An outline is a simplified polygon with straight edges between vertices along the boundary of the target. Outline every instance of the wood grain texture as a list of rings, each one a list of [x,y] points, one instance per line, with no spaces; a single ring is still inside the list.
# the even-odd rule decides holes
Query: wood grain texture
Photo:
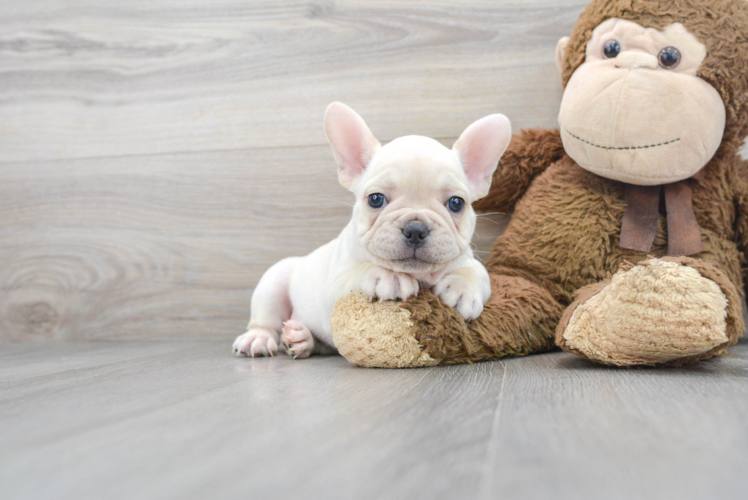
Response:
[[[235,334],[245,326],[252,288],[267,267],[284,256],[304,254],[335,236],[348,219],[350,196],[337,184],[332,158],[321,128],[324,107],[332,100],[346,101],[361,112],[381,141],[412,133],[434,136],[449,145],[472,120],[500,110],[511,117],[515,127],[554,125],[561,92],[553,57],[556,39],[569,31],[585,1],[346,1],[340,2],[155,0],[145,3],[44,0],[30,3],[4,2],[0,26],[0,270],[0,339],[123,339]],[[486,253],[507,218],[492,215],[480,223],[475,242]]]
[[[3,165],[0,187],[0,242],[0,336],[16,340],[53,338],[58,340],[123,339],[240,334],[246,324],[251,291],[264,271],[279,259],[292,255],[302,255],[337,236],[350,217],[352,195],[338,184],[336,170],[328,146],[307,147],[27,163]],[[507,220],[499,215],[481,217],[475,240],[484,256]]]
[[[688,368],[628,370],[597,366],[564,352],[469,365],[411,370],[356,369],[337,356],[294,361],[285,356],[257,359],[231,357],[225,341],[171,341],[163,342],[0,344],[0,498],[66,499],[265,498],[450,499],[454,498],[571,499],[745,499],[744,473],[748,464],[748,345],[738,345],[722,358],[709,360]]]
[[[65,339],[133,338],[225,333],[241,330],[246,319],[251,289],[268,267],[284,256],[302,254],[334,237],[348,220],[350,197],[338,184],[328,148],[316,147],[102,159],[4,165],[0,212],[13,222],[4,227],[0,254],[0,282],[3,286],[1,323],[4,334],[16,339],[28,336]]]
[[[552,58],[556,40],[568,32],[585,2],[556,0],[519,1],[380,1],[350,0],[337,2],[162,0],[144,3],[80,0],[62,3],[58,0],[27,3],[5,2],[0,23],[0,161],[15,161],[324,144],[320,114],[333,99],[346,102],[362,113],[384,141],[413,132],[434,137],[455,137],[468,123],[491,112],[504,111],[518,127],[555,125],[561,83]]]

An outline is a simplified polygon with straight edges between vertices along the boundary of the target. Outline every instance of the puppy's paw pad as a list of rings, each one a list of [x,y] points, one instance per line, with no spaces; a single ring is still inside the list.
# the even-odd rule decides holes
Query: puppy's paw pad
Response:
[[[284,345],[288,354],[295,359],[310,357],[313,352],[314,348],[314,340],[312,335],[308,328],[298,321],[290,320],[284,324],[281,339],[282,344]]]
[[[252,357],[259,356],[274,356],[278,349],[278,345],[275,334],[266,328],[251,328],[245,333],[239,336],[233,343],[232,350],[236,355],[247,355]]]

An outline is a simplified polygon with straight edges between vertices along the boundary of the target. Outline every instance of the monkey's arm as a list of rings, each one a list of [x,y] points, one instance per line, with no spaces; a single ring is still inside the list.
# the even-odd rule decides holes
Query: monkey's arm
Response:
[[[502,157],[493,176],[491,188],[487,196],[473,204],[474,208],[481,211],[496,210],[504,212],[512,210],[515,204],[525,193],[533,179],[549,166],[563,157],[564,151],[559,130],[537,129],[529,129],[514,135],[508,148]]]

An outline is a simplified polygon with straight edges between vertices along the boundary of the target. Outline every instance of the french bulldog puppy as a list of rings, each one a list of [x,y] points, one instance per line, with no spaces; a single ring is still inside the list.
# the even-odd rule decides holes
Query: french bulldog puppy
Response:
[[[420,287],[427,287],[468,320],[478,317],[491,293],[489,276],[482,264],[474,257],[470,244],[477,218],[470,204],[488,193],[493,173],[511,138],[511,124],[503,114],[493,114],[475,122],[464,131],[451,150],[433,139],[421,136],[400,137],[381,147],[360,116],[345,104],[335,102],[327,108],[324,121],[325,131],[337,163],[340,183],[355,194],[352,220],[337,238],[304,257],[287,258],[272,266],[261,278],[252,296],[249,329],[232,343],[234,353],[250,355],[275,355],[281,342],[291,357],[304,359],[314,353],[336,353],[331,335],[330,318],[334,302],[353,291],[361,291],[371,300],[406,299],[418,293]]]

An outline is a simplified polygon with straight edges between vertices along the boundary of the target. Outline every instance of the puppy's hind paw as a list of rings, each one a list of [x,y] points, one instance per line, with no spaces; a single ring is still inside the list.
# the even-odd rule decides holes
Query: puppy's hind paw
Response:
[[[247,355],[252,357],[259,356],[274,356],[278,349],[277,335],[269,329],[263,328],[251,328],[245,333],[237,337],[232,346],[232,351],[238,355]]]
[[[312,355],[314,348],[314,339],[309,329],[300,322],[294,320],[290,320],[284,323],[281,339],[282,344],[285,346],[287,352],[293,359],[306,358]]]

